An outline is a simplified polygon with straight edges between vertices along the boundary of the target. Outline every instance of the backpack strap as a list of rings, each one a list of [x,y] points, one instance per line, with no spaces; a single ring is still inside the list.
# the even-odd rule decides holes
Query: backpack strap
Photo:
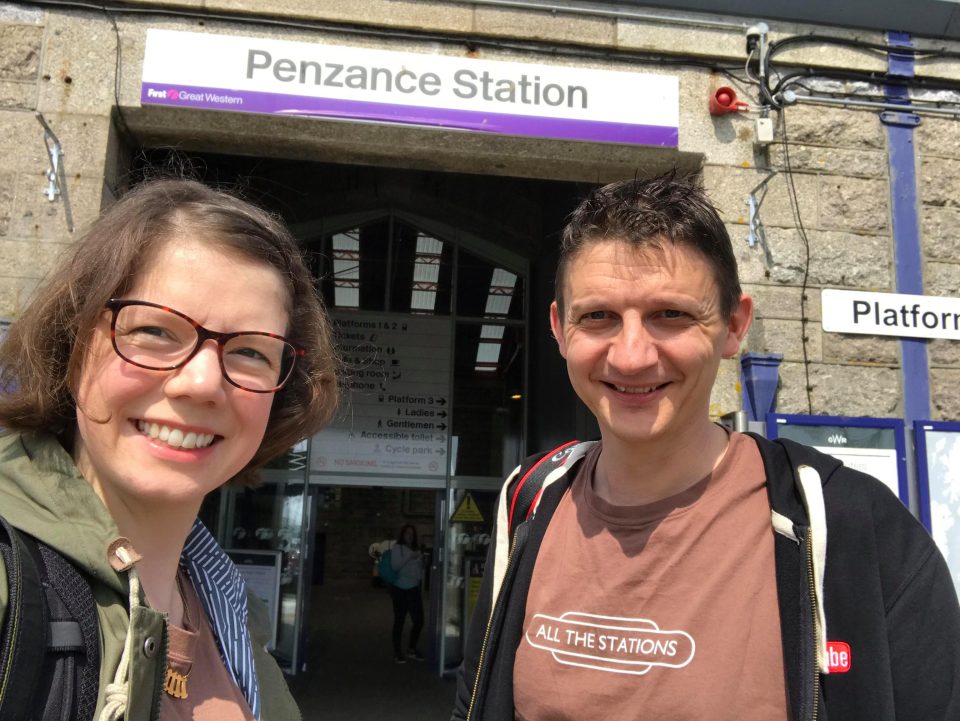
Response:
[[[0,719],[7,721],[41,721],[65,719],[88,721],[93,718],[99,689],[99,619],[90,584],[77,569],[59,553],[26,533],[15,529],[0,516],[0,549],[7,572],[9,592],[5,626],[0,644]]]
[[[553,450],[528,458],[521,467],[514,481],[508,486],[507,491],[510,502],[508,517],[508,534],[512,540],[515,527],[534,515],[546,478],[555,470],[563,466],[577,450],[585,452],[594,443],[574,440],[562,444]],[[582,457],[582,452],[576,458]]]
[[[572,469],[597,442],[593,441],[587,442],[569,441],[551,451],[529,457],[508,478],[498,501],[495,541],[490,553],[492,561],[486,572],[492,580],[492,599],[498,599],[516,537],[516,529],[535,515],[544,488],[555,483],[569,484],[572,480]]]
[[[40,567],[49,610],[49,631],[44,683],[48,691],[45,709],[42,719],[74,719],[78,721],[88,721],[94,717],[100,682],[99,618],[95,600],[89,583],[76,567],[55,550],[42,543],[38,543],[41,560]]]
[[[35,543],[31,537],[19,533],[4,519],[0,517],[0,550],[6,570],[8,589],[8,600],[0,649],[0,717],[6,721],[25,721],[30,718],[47,649],[47,609],[40,574],[34,561]]]

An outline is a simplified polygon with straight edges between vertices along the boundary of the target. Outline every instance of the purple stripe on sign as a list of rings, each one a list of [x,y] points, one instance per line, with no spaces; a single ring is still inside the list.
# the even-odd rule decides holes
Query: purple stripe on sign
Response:
[[[480,132],[536,137],[669,147],[674,148],[678,146],[678,127],[527,116],[498,113],[382,103],[188,86],[178,86],[143,83],[141,91],[141,103],[252,113],[313,116],[439,127]]]

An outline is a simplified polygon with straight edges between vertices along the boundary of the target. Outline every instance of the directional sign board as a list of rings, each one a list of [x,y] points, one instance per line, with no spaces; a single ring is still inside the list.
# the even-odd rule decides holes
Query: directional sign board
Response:
[[[346,366],[345,392],[341,410],[332,425],[313,438],[310,470],[316,474],[368,474],[380,477],[392,475],[431,477],[445,477],[449,426],[450,322],[447,318],[353,312],[334,315],[336,340]]]

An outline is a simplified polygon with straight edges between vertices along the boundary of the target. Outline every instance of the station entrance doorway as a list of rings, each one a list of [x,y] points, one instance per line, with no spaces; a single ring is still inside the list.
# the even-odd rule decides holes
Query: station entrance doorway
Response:
[[[454,673],[462,655],[463,632],[469,623],[480,582],[496,495],[494,490],[461,490],[305,484],[301,471],[275,468],[266,471],[266,483],[254,492],[235,489],[224,490],[217,508],[221,525],[230,529],[229,553],[235,558],[253,590],[267,601],[268,612],[277,616],[272,651],[289,677],[290,686],[306,718],[380,718],[388,708],[394,719],[448,719],[454,696]],[[425,621],[416,646],[424,659],[408,658],[403,666],[396,665],[392,641],[393,609],[389,584],[380,578],[374,552],[395,541],[401,526],[414,525],[423,557],[421,593]],[[402,631],[402,650],[407,651],[413,622],[408,615]],[[298,453],[287,457],[295,466]]]
[[[395,540],[402,525],[415,525],[424,554],[423,599],[426,620],[418,646],[426,660],[416,666],[435,679],[450,678],[458,667],[481,577],[500,483],[532,446],[541,446],[550,410],[532,411],[529,389],[544,383],[551,370],[538,355],[555,355],[546,322],[558,232],[580,189],[569,183],[205,154],[194,156],[205,180],[228,185],[239,183],[245,196],[281,215],[302,246],[329,311],[344,366],[341,409],[331,427],[295,447],[263,471],[263,485],[255,490],[228,488],[204,505],[204,520],[237,561],[250,586],[265,599],[275,632],[271,648],[300,694],[316,691],[322,705],[337,691],[363,697],[375,708],[377,684],[368,683],[372,659],[393,664],[391,599],[378,580],[370,547]],[[531,296],[536,296],[537,319],[530,321]]]

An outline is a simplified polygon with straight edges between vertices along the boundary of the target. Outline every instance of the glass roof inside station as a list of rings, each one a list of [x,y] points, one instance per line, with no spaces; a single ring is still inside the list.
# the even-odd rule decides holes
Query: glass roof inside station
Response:
[[[455,315],[459,318],[477,318],[483,321],[475,343],[473,370],[481,374],[496,374],[505,363],[503,321],[523,319],[523,279],[520,274],[485,260],[452,242],[438,237],[399,217],[389,215],[326,235],[319,256],[329,264],[318,273],[326,302],[332,310],[384,311],[420,315]]]

